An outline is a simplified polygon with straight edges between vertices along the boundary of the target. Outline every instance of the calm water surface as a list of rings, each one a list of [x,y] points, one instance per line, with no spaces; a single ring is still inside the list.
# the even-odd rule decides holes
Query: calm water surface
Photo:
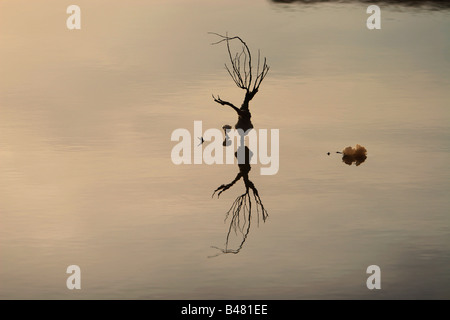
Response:
[[[450,11],[382,5],[382,29],[371,31],[366,28],[366,4],[357,2],[305,5],[300,2],[283,4],[267,1],[164,1],[76,1],[82,11],[82,30],[70,31],[65,27],[67,1],[0,1],[0,299],[309,299],[450,298],[450,242],[449,191]],[[179,127],[193,131],[193,120],[202,120],[204,129],[236,123],[236,113],[213,102],[211,93],[240,105],[244,92],[236,87],[222,65],[227,61],[225,45],[210,46],[216,39],[208,31],[241,35],[255,53],[259,47],[271,68],[250,106],[254,127],[280,130],[280,170],[275,176],[259,175],[260,165],[254,165],[250,175],[270,216],[264,224],[254,221],[246,242],[239,254],[221,254],[215,247],[224,247],[229,221],[224,217],[235,198],[245,191],[241,181],[214,200],[210,195],[219,185],[231,182],[239,171],[236,165],[174,165],[169,157],[175,142],[170,141],[171,132]],[[359,166],[344,164],[335,152],[356,143],[366,146],[369,158]],[[82,269],[82,289],[76,292],[66,289],[66,268],[73,263]],[[381,267],[382,289],[371,291],[366,288],[366,268],[373,263]]]

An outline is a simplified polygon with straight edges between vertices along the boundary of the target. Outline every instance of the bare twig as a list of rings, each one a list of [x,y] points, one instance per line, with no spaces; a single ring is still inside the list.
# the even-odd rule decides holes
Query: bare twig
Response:
[[[216,35],[222,39],[211,44],[214,45],[226,42],[228,55],[231,64],[231,68],[225,63],[225,67],[230,76],[235,83],[237,87],[246,90],[246,94],[242,105],[241,110],[245,109],[248,110],[248,104],[257,92],[262,82],[269,71],[270,70],[265,57],[261,66],[260,53],[258,49],[258,58],[256,78],[253,77],[252,55],[249,48],[246,43],[238,36],[229,37],[227,33],[225,36],[217,33],[211,32],[209,34]],[[230,45],[231,40],[238,40],[242,46],[241,50],[234,54],[232,52]],[[243,59],[242,68],[241,67],[241,62]],[[215,102],[219,102],[215,98]]]
[[[223,184],[214,191],[213,197],[217,191],[219,191],[218,196],[233,186],[238,181],[243,178],[246,190],[245,193],[236,198],[227,212],[225,217],[225,221],[230,217],[230,221],[226,238],[225,247],[224,249],[216,248],[220,250],[224,253],[238,253],[244,244],[250,231],[252,215],[252,200],[250,194],[250,190],[252,191],[256,207],[257,220],[259,226],[260,216],[264,222],[265,222],[268,217],[268,213],[263,204],[259,195],[258,191],[253,182],[249,180],[248,171],[251,171],[249,166],[245,171],[241,170],[233,181],[228,184]],[[230,249],[228,248],[230,237],[232,230],[237,235],[238,231],[243,236],[238,249]],[[244,168],[245,166],[240,167]]]

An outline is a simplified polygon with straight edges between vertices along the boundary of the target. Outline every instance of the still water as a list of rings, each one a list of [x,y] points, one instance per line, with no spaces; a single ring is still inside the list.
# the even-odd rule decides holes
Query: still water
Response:
[[[381,4],[381,30],[367,30],[367,4],[358,1],[319,3],[254,1],[76,1],[81,9],[81,30],[66,29],[67,8],[72,2],[0,0],[0,299],[12,299],[446,299],[450,299],[450,171],[449,118],[450,84],[450,11],[446,9]],[[171,132],[180,127],[192,132],[195,119],[203,121],[203,130],[236,124],[236,114],[231,108],[214,103],[211,94],[240,106],[245,92],[237,88],[223,66],[228,60],[225,44],[210,45],[218,39],[208,31],[241,36],[255,54],[259,48],[271,68],[250,105],[254,128],[280,129],[280,167],[276,175],[260,175],[261,164],[253,165],[249,175],[269,215],[267,220],[258,224],[255,215],[247,239],[238,254],[223,254],[215,247],[224,248],[229,222],[224,216],[236,198],[246,191],[242,179],[218,198],[210,197],[215,189],[232,181],[239,171],[237,165],[174,165],[171,159]],[[345,164],[336,152],[359,143],[367,149],[367,160],[358,166]],[[66,289],[66,267],[75,264],[81,267],[81,290]],[[381,290],[368,290],[366,268],[372,264],[381,267]],[[239,246],[239,234],[231,233],[230,247]]]

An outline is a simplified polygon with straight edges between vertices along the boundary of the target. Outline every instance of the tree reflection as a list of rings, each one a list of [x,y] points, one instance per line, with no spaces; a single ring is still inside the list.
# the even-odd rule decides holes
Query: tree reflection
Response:
[[[227,184],[223,184],[214,191],[213,196],[217,193],[218,197],[242,179],[245,187],[245,192],[236,198],[226,214],[225,222],[229,218],[229,226],[226,238],[225,248],[220,248],[214,247],[225,253],[238,253],[242,248],[247,238],[250,231],[252,216],[255,212],[256,206],[256,215],[258,223],[267,219],[268,215],[267,211],[264,207],[256,187],[249,177],[249,173],[251,169],[250,163],[253,153],[245,144],[245,135],[254,128],[251,118],[251,114],[249,108],[249,103],[257,93],[262,82],[269,71],[269,67],[266,62],[266,58],[261,58],[259,50],[255,60],[252,60],[252,55],[250,50],[246,43],[238,36],[229,37],[228,35],[222,35],[215,33],[210,33],[220,38],[215,44],[225,43],[227,50],[229,61],[229,65],[225,64],[225,68],[237,87],[245,91],[244,99],[240,108],[236,107],[233,103],[223,100],[218,96],[213,96],[214,101],[223,106],[231,107],[238,114],[238,120],[234,127],[240,130],[240,143],[236,152],[235,156],[238,160],[239,171],[234,180]],[[240,234],[240,239],[236,249],[229,248],[230,237],[233,230],[236,235]],[[231,144],[226,131],[232,128],[228,125],[224,125],[225,135],[223,146],[230,148]]]
[[[265,209],[260,197],[257,189],[253,182],[249,178],[249,173],[251,169],[250,161],[253,154],[247,146],[239,146],[245,149],[245,162],[239,165],[239,171],[234,180],[227,184],[223,184],[216,189],[213,194],[212,197],[217,193],[218,199],[221,194],[233,186],[237,182],[243,178],[245,188],[245,192],[236,198],[227,213],[225,220],[230,219],[229,226],[226,239],[225,248],[220,248],[214,247],[225,253],[238,253],[242,248],[250,231],[252,215],[256,206],[256,214],[258,225],[261,218],[265,222],[268,216],[267,210]],[[230,235],[233,230],[237,236],[238,232],[242,237],[237,249],[230,249],[229,247]],[[238,156],[238,152],[235,153],[236,159]],[[254,201],[252,203],[252,195]]]

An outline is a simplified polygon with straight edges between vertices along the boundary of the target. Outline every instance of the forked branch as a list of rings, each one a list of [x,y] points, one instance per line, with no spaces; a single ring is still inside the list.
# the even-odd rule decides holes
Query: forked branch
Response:
[[[226,105],[232,107],[238,114],[242,114],[241,113],[240,109],[235,106],[231,103],[227,101],[222,100],[219,95],[218,97],[217,95],[217,99],[213,94],[212,96],[214,100],[214,101],[222,105]]]
[[[224,64],[227,71],[237,86],[242,89],[246,90],[246,94],[244,104],[248,105],[248,103],[258,91],[261,83],[263,81],[269,70],[265,56],[262,62],[260,56],[260,52],[258,49],[258,55],[256,69],[256,78],[253,74],[252,55],[246,43],[238,36],[230,37],[227,35],[222,35],[217,33],[209,32],[221,38],[219,41],[212,43],[213,45],[223,43],[221,42],[226,42],[228,54],[231,66]],[[235,53],[231,48],[230,45],[231,40],[238,40],[241,45],[241,49]]]
[[[240,251],[244,244],[250,231],[251,222],[253,210],[253,205],[250,193],[250,189],[252,192],[256,207],[257,221],[259,226],[260,216],[265,223],[268,216],[268,213],[263,204],[259,195],[258,191],[252,181],[249,180],[248,173],[239,172],[235,179],[229,184],[223,184],[214,191],[213,196],[219,190],[218,197],[219,197],[221,193],[232,187],[236,182],[243,178],[246,190],[246,192],[236,198],[228,211],[227,211],[225,219],[226,220],[231,216],[225,244],[225,248],[214,247],[225,253],[237,253]],[[237,249],[229,249],[229,245],[230,235],[233,230],[237,236],[238,232],[243,236]]]

